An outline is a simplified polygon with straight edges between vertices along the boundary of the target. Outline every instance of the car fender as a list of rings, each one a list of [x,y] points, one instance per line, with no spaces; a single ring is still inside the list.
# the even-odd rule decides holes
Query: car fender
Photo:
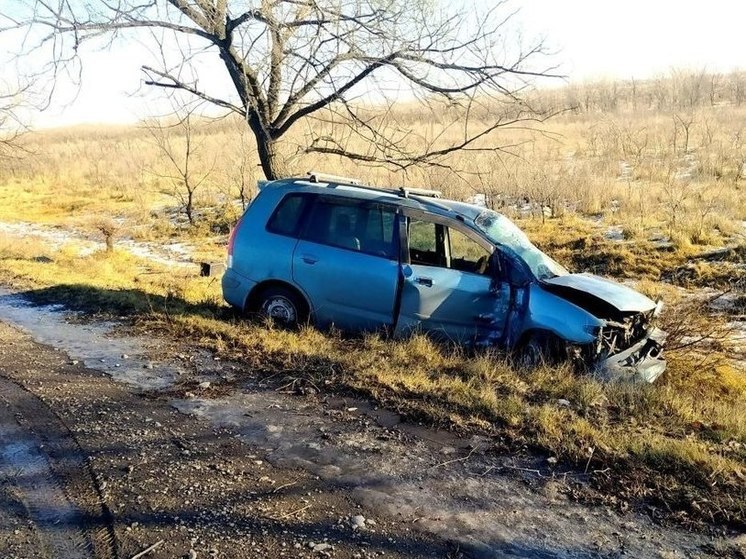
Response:
[[[596,341],[596,331],[606,323],[583,309],[541,288],[540,284],[532,283],[529,289],[529,299],[525,317],[523,323],[522,333],[532,330],[542,330],[551,332],[562,339],[575,344],[588,344]]]
[[[312,320],[314,308],[311,300],[305,290],[303,289],[293,281],[289,281],[284,278],[277,278],[271,277],[259,282],[255,283],[249,292],[247,293],[244,307],[248,309],[254,297],[264,288],[275,285],[290,289],[296,292],[304,301],[308,308]]]

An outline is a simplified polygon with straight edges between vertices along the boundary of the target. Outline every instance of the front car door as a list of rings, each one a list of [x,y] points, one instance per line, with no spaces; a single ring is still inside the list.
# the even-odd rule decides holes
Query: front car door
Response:
[[[308,296],[314,321],[320,327],[336,326],[345,330],[372,330],[392,326],[399,283],[399,239],[395,209],[387,205],[336,196],[320,195],[314,202],[294,251],[292,264],[294,281]]]
[[[438,339],[468,344],[501,338],[510,305],[510,291],[507,284],[493,281],[489,271],[490,245],[462,226],[439,217],[425,214],[412,214],[404,217],[401,229],[406,248],[402,252],[402,272],[403,280],[400,308],[396,331],[399,336],[415,330],[423,330]]]

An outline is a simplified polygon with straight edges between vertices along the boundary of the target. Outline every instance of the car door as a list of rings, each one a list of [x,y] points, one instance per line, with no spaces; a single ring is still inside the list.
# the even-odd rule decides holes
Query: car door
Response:
[[[396,333],[402,335],[413,330],[423,330],[438,339],[467,344],[502,336],[509,305],[509,289],[507,285],[493,282],[488,269],[490,251],[463,230],[449,225],[445,221],[433,218],[406,216],[405,236],[408,250],[402,251],[409,260],[402,263],[403,284]]]
[[[395,210],[387,205],[335,196],[319,196],[314,203],[293,254],[293,276],[295,283],[308,295],[315,324],[321,327],[335,326],[345,330],[372,330],[392,326],[399,281],[399,243]]]

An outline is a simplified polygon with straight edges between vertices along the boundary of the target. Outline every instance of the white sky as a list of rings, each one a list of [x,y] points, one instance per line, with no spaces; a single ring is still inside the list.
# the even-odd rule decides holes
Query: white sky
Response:
[[[542,34],[549,43],[561,49],[557,57],[564,63],[566,73],[572,81],[596,77],[645,78],[674,68],[706,69],[714,71],[728,71],[738,68],[746,68],[746,52],[741,44],[746,22],[746,2],[738,0],[522,0],[520,14],[527,34]]]
[[[554,60],[571,82],[597,78],[643,78],[666,72],[672,68],[707,69],[711,71],[727,71],[746,67],[746,51],[741,43],[746,22],[746,2],[738,0],[511,0],[510,5],[521,9],[515,22],[520,22],[526,41],[541,35],[556,53]],[[147,116],[154,106],[153,93],[137,94],[142,78],[140,66],[149,62],[147,52],[135,43],[124,44],[120,42],[112,51],[87,53],[84,59],[84,86],[71,104],[72,89],[62,82],[58,87],[60,93],[50,109],[33,117],[33,124],[38,127],[60,126],[80,123],[131,122]],[[0,55],[13,49],[6,39],[0,38]],[[7,80],[10,69],[0,68]],[[216,56],[215,67],[223,74]],[[478,0],[487,4],[490,0]]]

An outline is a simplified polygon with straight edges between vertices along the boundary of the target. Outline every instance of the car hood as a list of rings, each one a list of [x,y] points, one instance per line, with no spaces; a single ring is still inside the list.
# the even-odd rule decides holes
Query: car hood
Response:
[[[590,274],[583,273],[558,276],[541,282],[547,290],[587,310],[600,318],[614,318],[610,314],[620,313],[624,314],[642,312],[648,312],[656,308],[656,303],[635,290],[621,284]]]

